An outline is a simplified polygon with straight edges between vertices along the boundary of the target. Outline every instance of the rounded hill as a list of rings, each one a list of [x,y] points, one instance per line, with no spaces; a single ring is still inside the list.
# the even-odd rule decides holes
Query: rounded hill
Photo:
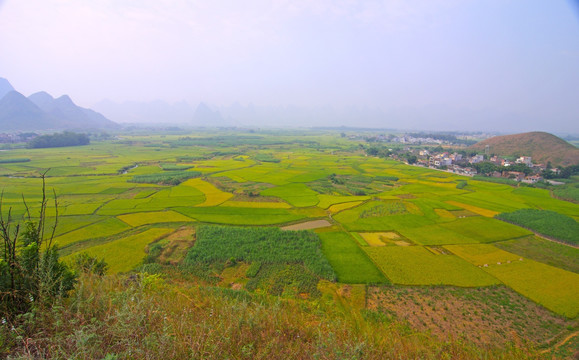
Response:
[[[545,164],[550,161],[555,166],[566,166],[579,164],[579,149],[560,138],[549,133],[543,132],[530,132],[518,134],[493,137],[479,142],[469,147],[469,149],[477,151],[484,151],[488,144],[490,153],[503,156],[528,156],[532,157],[533,162]]]

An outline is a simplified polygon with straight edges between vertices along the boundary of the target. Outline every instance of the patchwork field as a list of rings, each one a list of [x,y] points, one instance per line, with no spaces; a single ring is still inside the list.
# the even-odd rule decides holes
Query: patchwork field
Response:
[[[11,207],[14,218],[21,218],[26,209],[21,200],[24,195],[33,220],[38,214],[40,174],[48,169],[46,182],[50,195],[53,187],[58,199],[58,221],[54,240],[70,258],[81,252],[104,258],[113,272],[129,271],[141,264],[149,244],[160,238],[167,237],[154,245],[162,248],[160,259],[172,264],[179,262],[196,239],[196,229],[211,224],[257,228],[273,226],[291,231],[306,230],[318,234],[321,257],[327,260],[339,282],[347,284],[391,284],[421,286],[439,285],[478,288],[499,285],[508,287],[557,314],[573,318],[578,316],[579,254],[577,248],[535,237],[531,230],[497,219],[527,214],[525,226],[539,233],[551,224],[543,216],[565,215],[563,220],[550,234],[575,240],[579,205],[552,197],[548,190],[491,183],[366,155],[363,150],[368,145],[362,140],[350,140],[333,133],[292,136],[252,134],[249,140],[233,133],[214,141],[212,135],[203,133],[184,140],[182,135],[145,136],[130,134],[120,139],[94,142],[89,146],[66,149],[16,149],[0,152],[0,158],[27,158],[27,162],[3,163],[0,172],[0,186],[4,191],[2,207],[3,215]],[[235,271],[255,272],[256,277],[245,276],[238,285],[275,292],[285,273],[314,293],[311,282],[300,283],[300,267],[293,264],[271,264],[261,257],[258,264],[238,264]],[[49,202],[47,212],[51,225],[57,213],[53,202]],[[204,273],[211,282],[223,268]],[[529,208],[539,215],[536,220],[528,217]],[[279,276],[270,284],[267,276]],[[184,173],[195,178],[179,178]],[[171,248],[180,256],[171,256]]]

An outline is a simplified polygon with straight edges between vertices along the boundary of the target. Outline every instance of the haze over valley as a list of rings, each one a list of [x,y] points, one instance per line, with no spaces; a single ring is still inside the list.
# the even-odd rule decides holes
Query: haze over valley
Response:
[[[579,359],[579,5],[578,1],[492,0],[288,0],[252,1],[152,0],[130,1],[0,0],[0,358],[15,359],[451,359],[455,360],[492,359]]]

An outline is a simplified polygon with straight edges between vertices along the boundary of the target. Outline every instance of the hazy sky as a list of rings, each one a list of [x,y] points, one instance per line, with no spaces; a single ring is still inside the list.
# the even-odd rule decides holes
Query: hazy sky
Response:
[[[519,119],[543,119],[559,129],[579,132],[579,10],[576,0],[387,0],[382,1],[282,0],[263,1],[123,0],[0,0],[0,76],[8,79],[14,87],[26,95],[43,89],[55,96],[69,94],[79,104],[89,106],[105,98],[120,102],[130,100],[144,101],[160,99],[172,102],[185,99],[194,104],[200,100],[224,106],[235,102],[263,105],[332,106],[365,106],[389,109],[434,107],[517,115]]]

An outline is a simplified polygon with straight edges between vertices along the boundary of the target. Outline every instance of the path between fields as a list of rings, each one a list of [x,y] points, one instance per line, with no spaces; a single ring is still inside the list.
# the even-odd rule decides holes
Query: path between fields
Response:
[[[544,354],[550,352],[559,348],[564,345],[575,336],[579,335],[579,331],[577,331],[569,335],[564,339],[552,347],[548,349],[543,350],[541,353]]]
[[[533,231],[534,235],[541,238],[542,239],[552,242],[567,246],[574,248],[579,249],[579,245],[576,245],[563,242],[547,237],[546,236],[539,233]],[[530,230],[529,228],[528,230]]]

